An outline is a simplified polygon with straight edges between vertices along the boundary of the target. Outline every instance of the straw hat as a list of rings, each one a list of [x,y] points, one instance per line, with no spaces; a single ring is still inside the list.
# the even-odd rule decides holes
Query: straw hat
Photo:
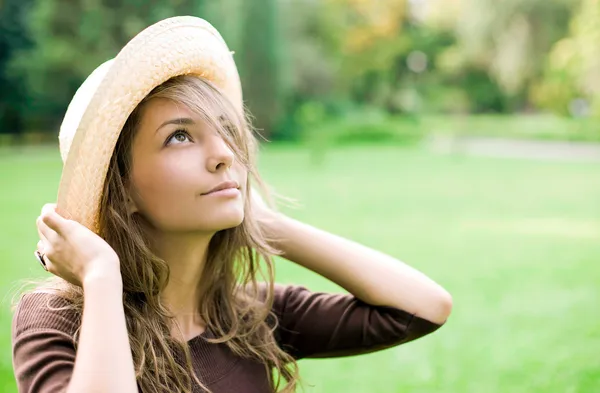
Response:
[[[104,63],[94,70],[77,91],[67,109],[59,134],[60,152],[64,165],[58,191],[57,210],[63,217],[77,221],[97,233],[99,229],[99,207],[109,163],[121,130],[130,114],[146,95],[154,88],[172,77],[185,74],[194,74],[205,78],[216,84],[239,111],[243,108],[241,87],[239,77],[232,54],[216,29],[203,19],[187,16],[166,19],[148,27],[131,40],[113,59]]]

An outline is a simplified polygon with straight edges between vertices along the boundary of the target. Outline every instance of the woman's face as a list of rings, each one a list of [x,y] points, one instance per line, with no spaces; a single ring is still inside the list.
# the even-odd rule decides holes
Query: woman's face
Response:
[[[159,231],[173,232],[186,231],[212,233],[240,225],[244,218],[244,205],[247,171],[234,157],[234,153],[217,132],[186,107],[165,99],[157,98],[147,102],[141,113],[141,121],[132,145],[132,169],[130,173],[130,194],[132,201],[132,210],[140,213]],[[226,187],[221,192],[210,192],[218,186]]]

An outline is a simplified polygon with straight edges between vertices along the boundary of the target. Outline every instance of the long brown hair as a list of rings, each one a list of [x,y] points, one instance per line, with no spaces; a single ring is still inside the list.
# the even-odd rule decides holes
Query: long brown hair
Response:
[[[216,343],[224,343],[238,356],[252,358],[265,365],[273,391],[294,392],[299,382],[298,367],[294,359],[279,347],[274,336],[277,321],[272,312],[274,276],[272,256],[278,253],[268,243],[252,213],[250,201],[251,185],[254,181],[259,188],[263,186],[255,165],[258,145],[247,114],[240,114],[214,84],[202,78],[194,76],[178,76],[167,81],[153,90],[134,110],[125,124],[112,157],[104,187],[100,211],[100,234],[119,255],[123,282],[125,312],[129,337],[138,384],[144,393],[191,392],[194,382],[208,390],[194,374],[190,353],[186,343],[172,336],[173,317],[162,302],[160,296],[169,279],[169,266],[153,253],[143,230],[142,216],[127,213],[127,187],[131,166],[131,147],[146,103],[153,98],[163,98],[188,107],[212,126],[228,144],[248,171],[247,196],[245,204],[245,217],[241,225],[217,232],[209,243],[208,256],[199,287],[201,303],[198,312],[216,338],[210,340]],[[83,301],[82,289],[56,278],[50,286],[81,312]]]

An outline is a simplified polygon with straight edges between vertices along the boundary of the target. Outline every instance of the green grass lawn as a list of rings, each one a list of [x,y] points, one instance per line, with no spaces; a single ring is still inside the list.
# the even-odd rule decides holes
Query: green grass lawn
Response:
[[[417,149],[348,147],[330,151],[321,166],[310,165],[308,152],[294,147],[271,147],[260,158],[264,178],[278,191],[302,201],[302,208],[285,210],[292,216],[392,254],[429,275],[453,293],[454,311],[446,326],[431,336],[387,351],[352,358],[304,361],[300,363],[308,393],[428,392],[475,393],[600,392],[600,164],[574,164],[444,156],[436,156]],[[15,153],[0,151],[0,258],[3,262],[0,280],[4,301],[0,316],[0,392],[15,392],[10,355],[10,294],[21,279],[45,274],[31,255],[38,240],[34,222],[43,203],[54,201],[60,173],[58,149],[34,148]],[[333,284],[282,259],[278,263],[279,281],[301,283],[315,290],[338,290]],[[364,268],[369,270],[369,261],[364,261]]]

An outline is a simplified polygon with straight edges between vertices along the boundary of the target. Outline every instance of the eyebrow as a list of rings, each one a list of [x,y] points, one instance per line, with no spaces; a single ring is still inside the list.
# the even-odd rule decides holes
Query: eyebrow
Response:
[[[195,124],[194,120],[190,118],[177,118],[175,119],[167,120],[158,127],[156,131],[157,132],[162,128],[167,125],[171,124],[182,125],[191,125]]]

